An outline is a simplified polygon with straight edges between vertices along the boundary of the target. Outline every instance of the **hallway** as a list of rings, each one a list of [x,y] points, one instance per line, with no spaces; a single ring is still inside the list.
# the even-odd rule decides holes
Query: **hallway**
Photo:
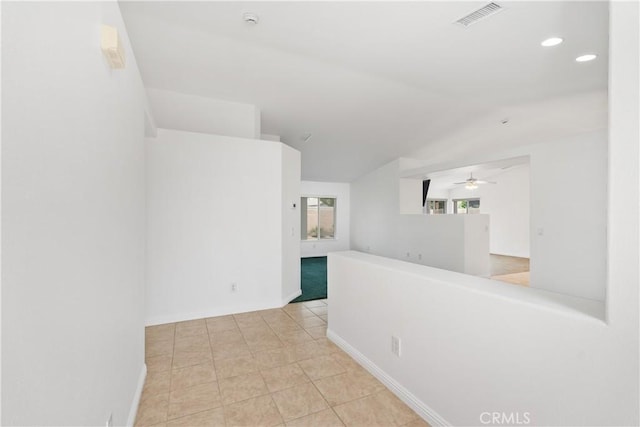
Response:
[[[313,426],[375,425],[424,427],[428,425],[355,361],[326,338],[328,306],[325,299],[310,302],[290,304],[281,309],[266,310],[155,326],[146,328],[146,360],[148,372],[135,426],[250,426],[262,425]]]

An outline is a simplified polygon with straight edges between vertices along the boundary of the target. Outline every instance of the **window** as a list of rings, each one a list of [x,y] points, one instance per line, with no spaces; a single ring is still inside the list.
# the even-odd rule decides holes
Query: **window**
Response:
[[[336,205],[337,199],[329,197],[301,197],[301,215],[302,227],[301,240],[307,240],[335,239]]]
[[[427,214],[447,214],[447,199],[427,199]]]
[[[453,199],[454,209],[454,213],[459,214],[476,214],[480,213],[480,199]]]

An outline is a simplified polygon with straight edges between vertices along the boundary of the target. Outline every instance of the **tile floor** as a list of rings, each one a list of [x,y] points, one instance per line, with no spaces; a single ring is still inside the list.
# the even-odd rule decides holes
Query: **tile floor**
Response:
[[[364,369],[326,338],[327,307],[325,299],[289,305],[282,308],[155,326],[146,328],[146,362],[148,371],[135,426],[406,426],[415,427],[428,425]]]

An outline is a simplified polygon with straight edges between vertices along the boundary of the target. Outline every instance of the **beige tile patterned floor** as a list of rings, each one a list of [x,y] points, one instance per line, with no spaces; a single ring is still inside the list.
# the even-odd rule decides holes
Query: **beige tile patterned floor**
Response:
[[[283,308],[182,322],[146,328],[146,361],[148,372],[135,426],[428,426],[419,417],[349,356],[326,338],[327,300],[319,300],[288,305]]]

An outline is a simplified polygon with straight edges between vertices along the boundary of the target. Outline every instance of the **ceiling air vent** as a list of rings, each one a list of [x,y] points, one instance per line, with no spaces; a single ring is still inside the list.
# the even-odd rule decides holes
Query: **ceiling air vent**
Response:
[[[503,10],[503,8],[496,3],[492,2],[483,7],[457,20],[455,23],[463,26],[468,27],[473,24],[477,23],[477,22]]]

